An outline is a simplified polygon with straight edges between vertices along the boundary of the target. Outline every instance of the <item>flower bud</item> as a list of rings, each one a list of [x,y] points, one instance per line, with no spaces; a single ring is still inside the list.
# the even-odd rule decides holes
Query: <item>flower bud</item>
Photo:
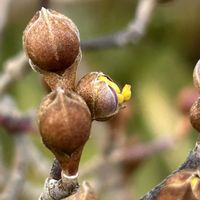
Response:
[[[191,108],[190,111],[190,120],[192,125],[196,130],[200,132],[200,98],[198,98],[194,103]]]
[[[83,98],[87,104],[91,112],[92,116],[93,119],[101,121],[101,120],[105,120],[116,114],[119,110],[119,109],[123,102],[129,100],[131,96],[131,89],[130,91],[131,86],[129,85],[125,85],[121,93],[120,88],[107,76],[101,72],[92,72],[90,73],[85,75],[79,82],[77,86],[76,90],[79,95],[83,97]]]
[[[77,173],[78,169],[79,162],[84,145],[88,139],[91,125],[91,117],[90,112],[85,102],[80,96],[73,92],[69,90],[65,91],[58,87],[57,91],[52,92],[44,98],[39,109],[39,127],[43,142],[46,146],[48,148],[53,152],[57,159],[60,163],[61,167],[66,175],[73,175]]]
[[[199,60],[196,65],[193,72],[193,82],[194,86],[198,89],[200,89],[200,60]]]
[[[23,37],[23,44],[27,55],[30,59],[31,63],[36,66],[36,71],[38,67],[38,69],[51,72],[63,72],[67,68],[71,66],[74,62],[79,53],[80,42],[78,29],[75,25],[70,19],[63,15],[53,10],[50,10],[43,8],[36,13],[29,23],[24,32]]]
[[[199,181],[200,183],[199,172],[196,170],[190,169],[186,169],[178,172],[171,176],[165,183],[158,194],[156,198],[156,200],[195,200],[200,199],[199,191]]]
[[[195,174],[191,177],[191,178],[190,182],[192,191],[194,196],[195,196],[196,199],[200,199],[200,181],[199,172]]]

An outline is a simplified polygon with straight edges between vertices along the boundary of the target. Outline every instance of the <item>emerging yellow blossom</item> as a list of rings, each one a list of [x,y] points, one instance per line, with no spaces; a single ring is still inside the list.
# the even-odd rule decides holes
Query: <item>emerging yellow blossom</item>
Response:
[[[120,90],[118,86],[117,87],[117,83],[116,85],[113,81],[109,80],[106,76],[100,76],[99,75],[98,80],[100,80],[106,83],[112,88],[113,88],[116,93],[120,93]]]
[[[124,101],[126,101],[130,100],[131,96],[131,85],[127,84],[123,87],[122,92],[123,97],[124,95]]]
[[[124,101],[124,96],[122,94],[118,93],[116,93],[117,95],[119,105],[120,103],[121,105]]]
[[[191,178],[190,183],[192,188],[194,188],[199,181],[200,180],[199,177],[194,176],[192,177]]]
[[[124,103],[124,102],[129,100],[131,97],[131,85],[126,84],[123,88],[121,92],[120,88],[117,85],[117,84],[110,80],[105,76],[100,76],[99,75],[98,80],[103,81],[109,85],[116,93],[117,95],[119,105],[120,104]]]

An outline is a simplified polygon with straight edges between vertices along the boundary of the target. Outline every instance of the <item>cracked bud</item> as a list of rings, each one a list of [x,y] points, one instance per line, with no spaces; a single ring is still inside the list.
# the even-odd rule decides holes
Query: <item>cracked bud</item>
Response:
[[[158,194],[156,198],[156,200],[199,200],[200,198],[200,183],[199,170],[191,169],[186,169],[178,172],[173,175],[167,180]]]
[[[71,91],[65,91],[60,88],[56,89],[58,90],[52,92],[44,98],[41,104],[38,115],[39,115],[39,127],[43,142],[47,148],[51,150],[60,164],[62,169],[66,175],[74,175],[78,172],[78,167],[81,155],[84,145],[88,139],[91,125],[91,115],[89,110],[86,104],[82,98],[77,94]]]
[[[42,70],[50,72],[62,72],[73,64],[79,53],[80,42],[78,29],[75,25],[70,19],[63,15],[53,10],[43,8],[36,13],[29,23],[24,32],[23,37],[23,43],[26,53],[30,59],[30,62],[34,65],[36,70]]]
[[[85,75],[79,82],[76,89],[77,93],[85,100],[91,112],[92,116],[93,119],[101,121],[109,118],[116,114],[123,103],[124,102],[129,100],[131,96],[131,86],[129,85],[125,85],[121,92],[119,88],[110,78],[101,72],[92,72],[90,73]]]
[[[194,103],[191,108],[190,111],[190,120],[193,127],[199,132],[200,132],[200,98],[198,98]]]

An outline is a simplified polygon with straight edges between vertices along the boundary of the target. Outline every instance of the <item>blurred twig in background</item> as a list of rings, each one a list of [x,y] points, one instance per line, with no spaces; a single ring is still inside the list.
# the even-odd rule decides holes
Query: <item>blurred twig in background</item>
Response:
[[[0,196],[0,199],[4,200],[11,199],[18,199],[23,187],[25,179],[25,175],[27,167],[27,161],[26,142],[26,136],[22,135],[15,135],[14,138],[14,147],[15,145],[14,152],[14,159],[13,168],[9,174],[7,175],[9,175],[7,183],[5,183],[4,189]]]
[[[3,68],[4,70],[0,76],[0,95],[2,95],[11,84],[20,79],[24,76],[27,71],[29,71],[28,63],[26,57],[24,53],[20,52],[15,56],[10,58],[4,63]]]
[[[6,26],[8,12],[11,1],[12,0],[1,0],[0,5],[0,11],[1,15],[0,20],[0,51],[2,51],[1,47],[2,43],[2,34],[5,24]]]
[[[120,47],[128,44],[129,43],[136,43],[145,33],[147,27],[150,21],[157,1],[155,0],[139,0],[139,1],[138,5],[136,9],[136,13],[134,17],[129,23],[127,27],[123,30],[109,35],[86,41],[82,41],[82,49],[85,50],[93,50],[109,48],[114,47]]]
[[[187,170],[189,169],[194,170],[194,172],[199,169],[200,163],[200,145],[199,140],[198,140],[194,148],[190,153],[185,162],[175,171],[171,174],[164,180],[158,185],[143,197],[142,196],[141,200],[152,200],[156,199],[163,200],[161,199],[165,197],[159,198],[160,193],[166,186],[166,184],[168,180],[169,179],[183,170]],[[178,194],[175,193],[174,196],[174,200],[177,199]],[[194,199],[188,197],[188,200]],[[181,184],[185,182],[183,181],[179,183]],[[199,179],[199,177],[197,174],[197,178]],[[168,192],[172,194],[172,192],[170,191]],[[195,200],[200,198],[194,198]],[[184,188],[181,189],[184,190]],[[175,181],[174,184],[176,183]],[[166,195],[167,197],[167,192]],[[185,199],[187,199],[186,197]]]

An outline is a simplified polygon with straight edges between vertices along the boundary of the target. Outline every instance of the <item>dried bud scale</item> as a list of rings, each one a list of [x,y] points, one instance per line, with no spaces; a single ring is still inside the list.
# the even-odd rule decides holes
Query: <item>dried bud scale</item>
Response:
[[[46,71],[55,72],[61,72],[72,65],[79,53],[80,49],[80,43],[79,34],[78,30],[75,25],[70,19],[63,15],[53,10],[50,10],[43,8],[39,11],[38,11],[29,23],[24,32],[23,37],[23,42],[24,48],[26,52],[31,61],[38,69]]]
[[[77,169],[83,147],[85,143],[88,139],[91,125],[91,118],[90,113],[86,104],[80,96],[75,93],[71,91],[65,91],[58,87],[57,91],[52,92],[44,98],[41,104],[38,115],[39,117],[39,127],[43,142],[46,146],[48,148],[53,152],[60,163],[63,170],[65,170],[70,174],[77,173]]]
[[[125,86],[121,92],[118,86],[107,76],[101,72],[92,72],[90,73],[85,75],[78,83],[76,89],[77,93],[85,100],[91,112],[92,116],[93,119],[101,121],[101,120],[105,120],[111,117],[116,114],[119,110],[119,109],[123,102],[129,100],[131,96],[131,94],[130,85],[125,85]]]

